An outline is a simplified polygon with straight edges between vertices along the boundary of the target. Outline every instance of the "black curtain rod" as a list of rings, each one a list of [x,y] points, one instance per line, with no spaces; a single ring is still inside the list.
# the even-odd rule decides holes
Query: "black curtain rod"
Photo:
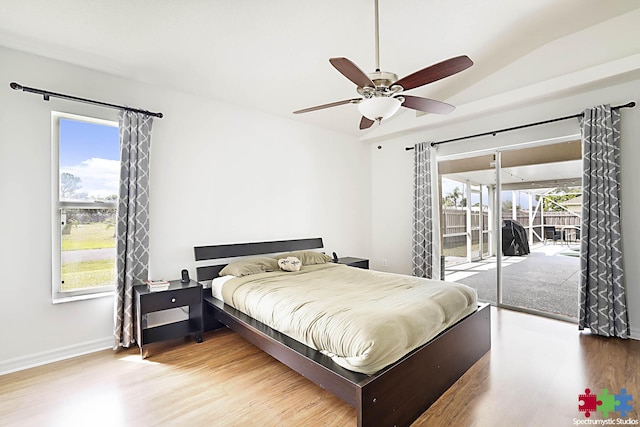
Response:
[[[155,117],[162,118],[164,114],[160,113],[156,113],[145,110],[132,108],[88,99],[48,91],[29,87],[23,86],[15,82],[11,82],[10,87],[15,90],[20,90],[37,94],[42,95],[44,101],[49,101],[50,96],[79,102],[113,108],[136,112]]]
[[[584,113],[580,113],[572,115],[528,124],[492,131],[472,135],[436,142],[431,142],[431,147],[441,144],[463,140],[483,136],[492,135],[494,136],[499,133],[515,130],[536,126],[569,119],[582,117]],[[623,108],[633,108],[637,104],[633,101],[623,105],[611,107],[614,111]],[[414,150],[415,147],[405,147],[406,151]]]

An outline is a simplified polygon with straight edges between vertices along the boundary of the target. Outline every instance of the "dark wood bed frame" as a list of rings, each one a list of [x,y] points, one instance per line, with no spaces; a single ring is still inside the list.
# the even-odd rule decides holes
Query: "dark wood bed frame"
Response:
[[[488,304],[480,305],[476,311],[441,333],[429,342],[373,375],[365,375],[342,368],[328,357],[277,331],[212,297],[210,288],[204,291],[205,331],[226,326],[278,360],[356,408],[358,426],[409,426],[478,360],[489,350],[491,345],[490,318],[490,308]],[[196,261],[200,261],[301,250],[323,248],[322,238],[305,239],[193,247]],[[226,264],[197,267],[197,281],[205,281],[217,277],[219,272]]]

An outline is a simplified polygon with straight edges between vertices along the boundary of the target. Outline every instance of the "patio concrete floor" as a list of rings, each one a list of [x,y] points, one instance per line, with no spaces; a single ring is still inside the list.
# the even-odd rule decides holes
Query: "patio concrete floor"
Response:
[[[539,244],[531,247],[531,253],[525,256],[511,256],[503,257],[502,290],[504,304],[560,315],[577,320],[578,316],[578,289],[580,273],[578,252],[579,248],[575,245],[568,246],[560,243],[547,245]],[[481,301],[496,303],[496,258],[493,257],[476,262],[447,266],[445,270],[445,280],[459,282],[475,288]]]

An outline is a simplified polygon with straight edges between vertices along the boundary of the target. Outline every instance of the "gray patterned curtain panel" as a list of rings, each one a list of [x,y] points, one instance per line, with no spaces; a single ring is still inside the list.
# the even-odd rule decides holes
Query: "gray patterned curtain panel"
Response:
[[[629,328],[623,274],[621,241],[620,198],[620,113],[611,109],[609,105],[586,109],[580,123],[582,133],[583,155],[583,174],[581,259],[579,329],[589,328],[593,334],[628,338]]]
[[[431,147],[430,143],[425,142],[414,145],[414,192],[413,203],[412,272],[413,276],[440,279],[439,223],[438,194],[433,188],[437,178],[437,164],[435,160],[435,149]]]
[[[119,200],[117,218],[117,274],[114,333],[114,350],[120,346],[129,347],[134,341],[133,286],[140,284],[148,278],[149,240],[149,159],[152,118],[143,114],[122,110],[119,115],[120,142],[121,148],[121,170],[119,190]]]

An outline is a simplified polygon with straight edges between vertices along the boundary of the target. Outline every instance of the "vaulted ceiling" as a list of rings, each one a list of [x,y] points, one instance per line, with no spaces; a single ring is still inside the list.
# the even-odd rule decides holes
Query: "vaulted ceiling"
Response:
[[[301,108],[356,97],[354,85],[336,71],[327,60],[332,57],[348,57],[366,72],[374,72],[374,0],[275,1],[231,0],[134,0],[91,1],[83,0],[21,0],[0,2],[0,45],[64,61],[142,82],[183,91],[355,135],[363,135],[357,128],[360,118],[354,105],[345,105],[326,110],[295,116],[290,113]],[[380,0],[380,56],[382,69],[403,76],[450,57],[466,54],[475,62],[473,67],[447,79],[413,90],[411,94],[448,101],[467,102],[534,81],[539,77],[568,71],[547,61],[489,85],[478,84],[544,45],[640,7],[636,0],[547,0],[525,1],[501,0]],[[416,114],[409,109],[400,114]]]

